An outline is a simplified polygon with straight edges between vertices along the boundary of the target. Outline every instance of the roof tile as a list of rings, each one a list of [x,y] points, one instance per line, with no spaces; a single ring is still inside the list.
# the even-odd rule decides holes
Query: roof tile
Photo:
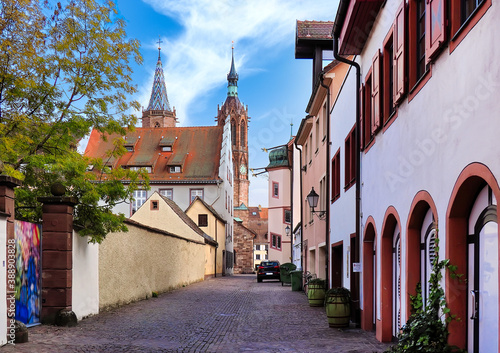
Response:
[[[218,180],[218,172],[222,139],[223,126],[207,126],[203,127],[180,127],[158,128],[137,128],[132,132],[127,133],[126,138],[127,142],[137,140],[133,152],[128,152],[118,158],[111,158],[107,164],[111,164],[114,168],[123,166],[127,167],[136,166],[144,167],[151,166],[153,171],[149,174],[150,182],[188,181],[211,181]],[[113,141],[118,135],[108,136],[105,142],[98,130],[93,130],[90,136],[85,155],[92,158],[102,158],[105,163],[108,159],[106,153],[114,148]],[[168,167],[173,162],[182,164],[181,173],[171,173]],[[162,145],[168,142],[173,142],[172,151],[162,151]]]

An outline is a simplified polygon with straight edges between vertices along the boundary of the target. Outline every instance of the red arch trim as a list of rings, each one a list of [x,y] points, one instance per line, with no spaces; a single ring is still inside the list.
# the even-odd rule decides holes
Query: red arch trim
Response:
[[[458,267],[457,273],[467,274],[467,251],[468,217],[474,201],[479,191],[487,184],[491,189],[497,200],[500,200],[500,190],[496,179],[488,167],[480,163],[472,163],[464,168],[458,178],[453,189],[448,206],[446,219],[447,223],[446,228],[446,258],[450,260],[450,263]],[[466,309],[468,296],[467,289],[467,285],[463,282],[451,278],[447,270],[445,279],[446,283],[445,288],[446,299],[452,314],[462,319],[460,321],[454,320],[449,323],[449,343],[465,349],[467,335],[466,322],[467,324]]]
[[[376,242],[377,236],[375,222],[372,216],[369,216],[365,224],[363,238],[363,268],[362,272],[363,280],[363,309],[361,315],[361,326],[363,330],[371,331],[374,329],[373,324],[373,314],[375,309],[373,306],[373,299],[375,295],[374,277],[375,269],[373,262],[373,251],[376,247]]]
[[[392,327],[393,313],[392,306],[393,302],[392,294],[393,290],[392,279],[393,273],[392,275],[393,268],[392,263],[393,259],[392,255],[393,237],[394,230],[397,224],[401,224],[399,215],[395,207],[389,206],[386,211],[382,228],[380,245],[381,271],[381,275],[380,279],[381,283],[381,296],[380,300],[381,304],[381,319],[380,325],[377,321],[376,336],[379,341],[386,342],[392,341]]]
[[[406,310],[406,321],[407,321],[411,312],[411,304],[410,295],[415,295],[416,293],[415,289],[417,284],[421,278],[420,238],[422,224],[428,210],[431,209],[436,224],[438,224],[438,215],[436,206],[430,194],[424,190],[420,190],[415,196],[411,205],[407,223],[406,240]]]

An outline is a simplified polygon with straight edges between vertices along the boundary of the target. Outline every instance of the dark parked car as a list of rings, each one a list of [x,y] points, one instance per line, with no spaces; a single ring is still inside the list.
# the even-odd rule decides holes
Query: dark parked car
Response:
[[[257,282],[262,282],[263,279],[280,279],[280,263],[277,261],[262,261],[258,267],[257,272]]]

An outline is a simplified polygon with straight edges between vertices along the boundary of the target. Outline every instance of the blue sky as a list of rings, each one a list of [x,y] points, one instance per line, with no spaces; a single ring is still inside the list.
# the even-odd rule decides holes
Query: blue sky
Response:
[[[239,75],[238,90],[240,101],[248,106],[251,119],[249,125],[249,168],[265,167],[268,162],[268,155],[260,149],[286,143],[290,137],[290,123],[293,122],[293,135],[297,130],[305,113],[312,87],[312,60],[294,59],[294,51],[296,20],[333,20],[338,6],[338,0],[247,0],[147,0],[141,1],[117,0],[118,10],[127,23],[127,33],[129,37],[139,39],[144,60],[143,66],[134,65],[133,78],[139,89],[137,99],[144,106],[148,105],[158,53],[157,39],[161,36],[162,60],[170,105],[176,108],[179,126],[199,126],[214,125],[218,105],[225,101],[227,90],[227,75],[229,71],[231,58],[231,42],[234,41],[235,64]],[[267,206],[267,173],[256,177],[250,177],[250,206]]]

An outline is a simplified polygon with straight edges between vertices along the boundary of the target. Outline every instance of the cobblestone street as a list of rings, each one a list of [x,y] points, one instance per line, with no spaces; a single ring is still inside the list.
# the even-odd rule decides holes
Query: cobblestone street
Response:
[[[252,352],[382,352],[389,346],[376,341],[374,334],[357,329],[340,330],[329,328],[324,308],[310,308],[303,292],[292,292],[290,286],[282,286],[278,281],[266,281],[257,284],[254,274],[212,279],[162,294],[158,297],[138,302],[82,320],[77,327],[65,328],[50,326],[38,326],[29,329],[29,343],[15,345],[8,345],[0,348],[0,352],[34,353],[105,352]]]

